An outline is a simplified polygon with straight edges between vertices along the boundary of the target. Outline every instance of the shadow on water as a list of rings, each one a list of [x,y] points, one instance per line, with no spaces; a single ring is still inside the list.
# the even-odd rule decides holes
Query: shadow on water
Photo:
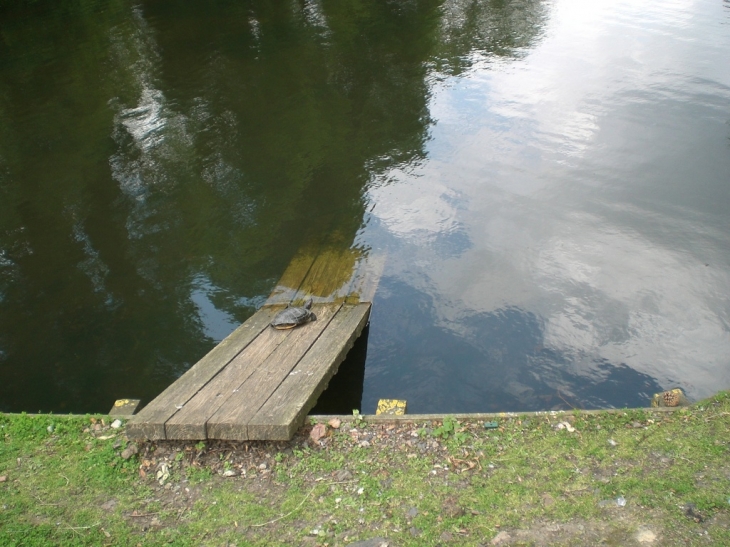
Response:
[[[319,398],[315,406],[309,414],[331,414],[350,415],[354,409],[361,409],[367,354],[369,330],[369,325],[362,332],[338,370],[330,381],[328,386]]]
[[[118,0],[103,4],[68,2],[0,3],[3,24],[0,61],[0,409],[8,411],[106,411],[117,397],[153,398],[261,305],[302,243],[337,231],[342,248],[351,247],[366,215],[365,189],[373,178],[395,166],[422,162],[431,122],[428,109],[430,77],[467,70],[472,55],[516,56],[533,43],[548,12],[540,2],[268,2],[256,1],[203,4],[167,1],[134,3]]]

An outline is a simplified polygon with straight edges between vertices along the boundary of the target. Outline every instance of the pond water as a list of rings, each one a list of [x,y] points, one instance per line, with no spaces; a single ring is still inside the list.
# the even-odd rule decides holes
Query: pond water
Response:
[[[363,412],[373,412],[378,398],[408,399],[409,413],[644,406],[654,391],[681,386],[693,400],[730,387],[730,3],[726,0],[602,2],[556,1],[234,1],[198,4],[174,1],[0,2],[0,411],[106,412],[117,397],[151,399],[261,306],[298,249],[321,238],[359,255],[385,258],[368,333],[333,389],[354,392]]]

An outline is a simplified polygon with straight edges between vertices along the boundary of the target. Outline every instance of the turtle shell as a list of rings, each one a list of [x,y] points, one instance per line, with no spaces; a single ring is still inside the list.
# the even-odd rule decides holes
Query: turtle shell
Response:
[[[302,307],[288,307],[277,314],[271,322],[271,326],[279,330],[290,329],[307,322],[316,320],[316,315],[311,311],[312,299],[309,299]]]

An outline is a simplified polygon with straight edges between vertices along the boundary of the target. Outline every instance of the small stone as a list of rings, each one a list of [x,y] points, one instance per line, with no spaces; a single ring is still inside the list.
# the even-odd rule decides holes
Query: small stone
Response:
[[[132,443],[131,443],[122,451],[121,456],[124,460],[128,460],[129,459],[134,455],[138,453],[138,448],[136,444]]]
[[[412,507],[407,511],[406,516],[408,519],[412,519],[416,517],[418,514],[418,510],[416,507]]]
[[[54,429],[54,426],[53,425],[49,425],[47,428],[47,430],[49,433],[53,433]]]
[[[507,542],[511,539],[511,537],[507,532],[503,531],[501,531],[491,540],[490,544],[493,545],[500,545]]]
[[[617,446],[618,443],[614,440],[612,439],[608,439],[608,444],[613,447]]]
[[[236,473],[234,470],[228,469],[229,470],[225,470],[222,475],[225,477],[232,477],[236,475]]]
[[[342,482],[347,481],[352,479],[353,477],[352,473],[350,471],[345,469],[340,469],[342,470],[337,471],[335,475],[335,479],[338,481]]]
[[[111,425],[112,428],[117,429],[121,427],[122,425],[122,421],[118,419],[117,419],[113,421]]]
[[[328,424],[334,429],[339,429],[341,425],[341,420],[337,418],[332,418],[334,419],[329,420]]]
[[[439,540],[442,542],[450,542],[453,538],[453,534],[447,531],[445,531],[440,535]]]
[[[3,483],[7,481],[7,475],[4,475],[0,476],[0,483]]]
[[[261,463],[258,467],[259,470],[266,470],[267,468],[267,464],[265,463]]]
[[[327,432],[325,424],[319,423],[315,425],[310,433],[310,439],[315,442],[317,442],[326,435]]]
[[[636,421],[635,421],[631,424],[633,428],[641,428],[642,426],[642,424]]]
[[[415,527],[411,527],[409,530],[410,535],[414,537],[416,537],[420,535],[421,534],[421,530]]]
[[[93,428],[92,426],[93,431],[97,431],[97,432],[102,430],[102,425],[99,423],[94,423]]]

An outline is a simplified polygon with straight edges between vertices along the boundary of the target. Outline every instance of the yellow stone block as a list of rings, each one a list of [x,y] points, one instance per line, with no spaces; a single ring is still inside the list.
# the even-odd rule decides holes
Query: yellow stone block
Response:
[[[110,416],[132,416],[135,412],[140,402],[140,399],[120,399],[115,401],[114,405],[109,413]]]
[[[405,400],[387,399],[380,399],[377,406],[376,415],[404,415],[406,412],[406,406],[407,402]]]

